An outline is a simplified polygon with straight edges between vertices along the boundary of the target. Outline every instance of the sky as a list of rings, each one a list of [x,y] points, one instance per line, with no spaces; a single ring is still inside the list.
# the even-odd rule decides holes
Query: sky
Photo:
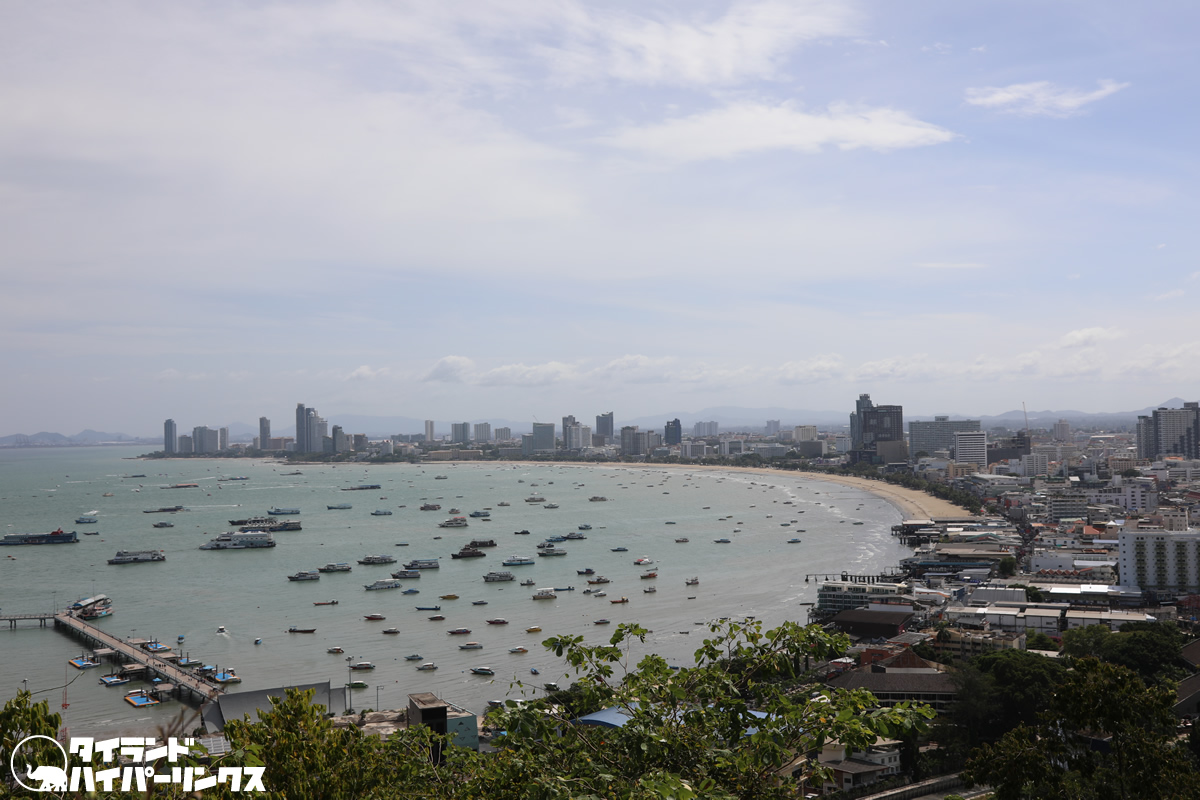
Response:
[[[1200,281],[1196,236],[1198,5],[1190,3],[791,0],[583,2],[573,0],[113,3],[0,3],[0,401],[6,433],[92,429],[151,435],[171,416],[183,427],[288,419],[298,402],[338,413],[444,419],[590,417],[611,409],[620,418],[725,405],[850,410],[859,392],[914,413],[995,414],[1016,408],[1112,411],[1141,408],[1175,396],[1200,400],[1200,335],[1191,323]]]

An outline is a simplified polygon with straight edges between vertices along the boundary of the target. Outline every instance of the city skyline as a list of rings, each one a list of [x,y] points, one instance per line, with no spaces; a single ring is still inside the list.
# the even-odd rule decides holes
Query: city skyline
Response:
[[[628,418],[721,406],[836,409],[863,392],[924,414],[995,414],[1018,408],[1136,409],[1200,391],[1188,368],[1200,358],[1200,337],[1146,327],[1140,315],[1187,318],[1200,283],[1193,219],[1195,41],[1200,9],[1183,2],[1163,2],[1150,19],[1119,3],[886,5],[842,0],[587,4],[508,0],[465,6],[360,2],[162,7],[137,0],[119,7],[12,5],[1,16],[0,101],[10,113],[0,139],[1,240],[0,399],[12,430],[156,430],[162,418],[238,422],[289,418],[284,396],[348,414],[472,419],[482,406],[503,419],[553,419],[591,407],[623,409]]]

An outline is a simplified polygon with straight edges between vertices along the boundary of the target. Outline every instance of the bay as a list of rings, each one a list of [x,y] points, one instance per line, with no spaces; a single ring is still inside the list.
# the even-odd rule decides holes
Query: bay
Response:
[[[753,615],[770,627],[787,620],[804,622],[818,585],[806,573],[880,573],[909,553],[889,533],[902,514],[889,503],[861,490],[790,474],[643,465],[560,465],[517,462],[407,465],[287,465],[251,459],[136,460],[145,447],[0,449],[0,533],[95,529],[75,545],[0,547],[0,613],[43,612],[100,592],[113,598],[116,613],[94,624],[119,637],[157,638],[173,647],[179,634],[190,657],[236,669],[242,690],[325,680],[339,687],[348,680],[346,657],[376,663],[375,671],[357,674],[370,688],[353,692],[355,708],[405,706],[409,692],[428,691],[477,713],[492,699],[535,695],[546,681],[570,682],[564,665],[540,645],[549,635],[582,635],[590,643],[607,642],[612,627],[592,624],[598,618],[640,623],[653,633],[630,648],[629,666],[651,651],[677,664],[690,664],[708,628],[695,623]],[[102,670],[76,671],[65,662],[80,653],[80,644],[63,634],[26,623],[14,630],[0,626],[0,687],[8,698],[26,682],[58,711],[68,682],[64,723],[77,736],[144,732],[180,713],[180,702],[136,710],[121,701],[121,689],[101,687],[96,679]],[[274,506],[300,508],[301,531],[276,533],[277,548],[248,551],[200,551],[198,547],[231,527],[228,520],[262,515]],[[442,566],[406,583],[421,594],[363,590],[412,558],[439,558]],[[509,554],[534,555],[535,565],[509,568],[536,586],[482,581]],[[587,524],[586,540],[563,542],[566,557],[535,557],[536,543]],[[163,550],[166,562],[112,566],[105,562],[119,550]],[[353,572],[324,574],[319,581],[289,582],[286,575],[341,560],[353,563]],[[484,559],[450,559],[472,537],[497,540]],[[454,507],[462,514],[488,509],[490,522],[471,517],[468,528],[438,528]],[[584,594],[588,567],[610,579],[604,599]],[[436,672],[418,672],[403,656],[416,653],[440,666]],[[570,586],[554,600],[532,601],[534,588]],[[358,565],[369,554],[396,556],[395,565]],[[440,605],[445,621],[431,621],[417,606]],[[641,580],[643,556],[652,559],[659,577]],[[146,514],[145,510],[180,504],[187,509],[175,514]],[[496,670],[492,679],[466,672],[480,665]],[[380,490],[341,491],[358,484],[380,484]],[[536,493],[559,508],[524,502]],[[76,517],[94,512],[97,524],[75,524]],[[465,638],[483,644],[481,650],[459,650]],[[317,629],[315,634],[287,634],[289,626]],[[446,634],[456,626],[472,629],[469,637]],[[423,501],[442,505],[441,511],[419,511]],[[386,615],[383,623],[363,620],[370,612]],[[198,488],[164,489],[175,483],[198,483]],[[151,524],[164,519],[175,527],[155,530]],[[353,504],[349,510],[327,510],[340,502]],[[343,647],[345,656],[326,653],[331,646]],[[374,509],[392,510],[391,516],[371,516]],[[509,625],[485,624],[498,616]],[[337,606],[312,605],[337,598]]]

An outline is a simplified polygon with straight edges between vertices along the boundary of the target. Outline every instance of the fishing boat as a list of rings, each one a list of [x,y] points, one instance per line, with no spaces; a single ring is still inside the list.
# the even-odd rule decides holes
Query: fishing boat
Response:
[[[656,587],[651,586],[644,589],[643,590],[644,593],[656,593],[657,590]]]
[[[585,531],[592,530],[592,525],[585,523],[577,526],[578,530]]]
[[[610,603],[615,604],[624,604],[629,602],[628,597],[621,597],[620,599],[616,599],[610,600]]]
[[[646,556],[644,556],[637,559],[633,562],[636,565],[645,565],[654,564],[653,560]]]
[[[225,684],[238,683],[242,682],[242,678],[236,675],[232,667],[224,672],[218,672],[212,676],[212,680],[218,683]]]
[[[131,705],[139,708],[157,705],[161,702],[144,689],[137,689],[129,692],[124,696],[124,700]]]
[[[535,581],[531,579],[527,579],[527,580],[521,582],[520,585],[523,586],[531,586],[535,585]]]
[[[371,512],[371,516],[386,516],[391,515],[394,513],[390,510],[381,509],[377,509]]]
[[[174,527],[173,523],[165,521],[155,522],[152,527],[159,529],[171,528]]]
[[[470,634],[471,630],[467,628],[460,627],[447,631],[448,635],[463,635]]]
[[[656,570],[649,570],[639,576],[642,579],[651,579],[655,578],[659,575]]]
[[[685,582],[686,585],[698,585],[699,581],[698,577],[691,577],[693,578],[686,579]]]
[[[505,625],[509,624],[508,620],[501,618],[493,618],[488,620],[487,618],[486,623],[490,625]]]
[[[614,548],[611,548],[611,552],[627,552],[629,548],[623,547],[618,547]]]
[[[674,540],[676,544],[677,543],[687,543],[689,542],[689,538],[685,537],[679,537]]]
[[[586,582],[590,585],[606,584],[612,581],[604,576],[600,575],[595,577],[594,579],[590,579]]]
[[[488,601],[484,600],[475,600],[477,601],[472,601],[472,605],[480,606],[489,604],[488,603]]]
[[[802,540],[798,538],[791,538],[793,539],[789,539],[787,543],[792,544],[801,543]]]
[[[300,628],[293,626],[287,630],[288,633],[303,634],[308,634],[315,633],[315,628]]]
[[[396,635],[400,633],[400,629],[392,627],[394,628],[388,628],[383,630],[381,633],[391,635]]]
[[[452,593],[448,594],[440,595],[440,599],[445,600],[454,600],[459,599],[459,595]]]
[[[422,659],[422,656],[419,654],[411,654],[403,658],[409,661],[418,661]]]
[[[533,633],[542,632],[542,627],[535,625],[528,627],[525,629],[527,633]]]
[[[441,611],[440,606],[427,606],[423,607],[417,606],[415,610],[426,611]]]
[[[577,572],[578,575],[591,575],[595,574],[595,570],[589,567],[585,569],[578,569]]]
[[[445,620],[445,616],[441,614],[435,614],[437,615],[432,615],[427,618],[431,621],[441,621]]]
[[[317,601],[312,604],[315,606],[338,605],[338,601],[335,599],[328,601]]]
[[[603,625],[610,624],[610,620],[606,618],[602,618],[594,620],[593,625]]]
[[[731,543],[731,540],[728,538],[719,538],[714,540],[715,543]]]

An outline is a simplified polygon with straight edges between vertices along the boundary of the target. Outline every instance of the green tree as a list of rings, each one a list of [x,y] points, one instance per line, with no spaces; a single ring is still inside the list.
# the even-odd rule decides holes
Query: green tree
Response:
[[[1061,653],[1072,658],[1100,657],[1105,642],[1112,634],[1107,625],[1098,624],[1073,629],[1063,632]]]
[[[1057,651],[1060,647],[1053,639],[1043,632],[1038,631],[1027,636],[1026,643],[1027,650],[1050,651]]]
[[[993,786],[997,800],[1056,797],[1077,800],[1116,800],[1120,798],[1200,798],[1200,774],[1195,770],[1186,748],[1174,742],[1173,692],[1167,688],[1146,687],[1133,671],[1092,658],[1079,658],[1061,684],[1050,705],[1033,726],[1019,726],[994,745],[982,746],[971,759],[963,775],[969,783]],[[1093,746],[1099,738],[1106,742],[1105,750]]]
[[[998,567],[998,572],[1001,577],[1010,577],[1016,573],[1017,567],[1017,562],[1015,558],[1011,556],[1005,556],[1000,561]]]

